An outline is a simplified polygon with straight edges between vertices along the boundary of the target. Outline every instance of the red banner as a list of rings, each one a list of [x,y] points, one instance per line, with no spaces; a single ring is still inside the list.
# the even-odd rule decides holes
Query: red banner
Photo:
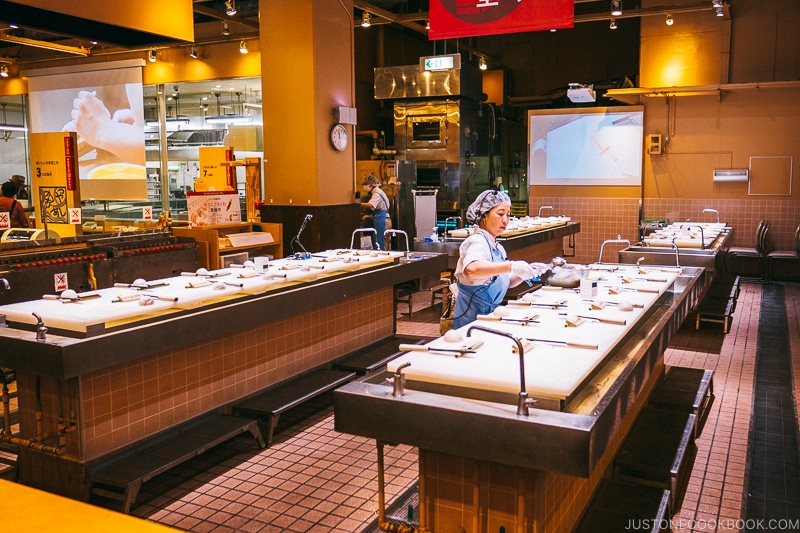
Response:
[[[524,32],[568,28],[574,27],[574,0],[429,0],[430,29],[429,40]]]

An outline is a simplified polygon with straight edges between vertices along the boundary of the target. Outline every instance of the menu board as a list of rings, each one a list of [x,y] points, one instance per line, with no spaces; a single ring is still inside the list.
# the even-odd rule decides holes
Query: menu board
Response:
[[[211,191],[209,192],[193,192],[187,193],[187,205],[190,227],[198,227],[241,222],[241,211],[239,203],[239,194],[235,191]]]
[[[31,167],[32,171],[32,198],[35,209],[37,227],[46,227],[61,237],[74,236],[80,232],[81,225],[70,224],[70,209],[80,209],[80,184],[76,170],[76,134],[72,132],[60,132],[56,133],[31,133],[29,137]]]

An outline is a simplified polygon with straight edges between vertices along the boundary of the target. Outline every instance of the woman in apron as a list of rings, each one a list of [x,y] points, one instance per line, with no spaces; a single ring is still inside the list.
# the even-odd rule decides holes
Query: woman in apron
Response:
[[[509,261],[502,245],[497,242],[497,237],[504,232],[509,222],[511,209],[511,200],[503,191],[489,190],[481,193],[466,212],[466,221],[479,226],[475,233],[464,240],[459,249],[460,255],[455,272],[458,291],[454,316],[454,327],[458,328],[475,320],[478,314],[490,314],[502,301],[508,288],[534,278],[537,272],[526,261]]]
[[[366,192],[373,194],[370,198],[369,202],[360,204],[366,209],[371,209],[372,215],[372,226],[377,232],[376,240],[378,249],[385,250],[385,239],[384,234],[386,230],[386,222],[389,206],[389,200],[387,195],[380,187],[380,183],[376,177],[370,174],[364,178],[363,187]]]

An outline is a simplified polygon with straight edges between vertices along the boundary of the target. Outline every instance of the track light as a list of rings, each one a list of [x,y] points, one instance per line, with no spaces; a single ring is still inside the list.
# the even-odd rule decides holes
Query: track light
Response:
[[[712,5],[714,8],[718,8],[723,6],[723,1],[721,0],[712,0]]]
[[[480,70],[487,70],[488,66],[484,58],[482,57],[480,57],[479,61],[479,65],[478,65]]]
[[[619,16],[622,15],[622,4],[621,0],[612,0],[611,5],[611,15],[615,16]]]
[[[0,65],[0,77],[4,77],[5,78],[9,76],[9,70],[7,66],[6,65],[2,65],[1,67]]]
[[[425,19],[425,26],[426,30],[430,30],[430,21],[429,19]]]
[[[235,6],[235,0],[226,0],[225,4],[226,8],[226,12],[228,16],[232,16],[236,14],[237,10]]]
[[[612,31],[613,30],[617,29],[617,26],[616,19],[611,17],[609,27]]]
[[[716,16],[719,17],[723,17],[724,15],[724,8],[721,6],[715,8],[716,10]]]
[[[223,21],[222,24],[222,35],[225,36],[229,36],[231,32],[230,31],[229,25],[227,21]]]
[[[157,61],[157,52],[156,48],[152,48],[149,52],[148,58],[149,62],[154,63]]]
[[[362,27],[366,28],[371,26],[371,14],[365,11],[362,15]]]
[[[240,53],[245,54],[249,53],[248,52],[248,50],[246,42],[243,40],[241,41],[240,42],[240,47],[239,49]]]
[[[196,46],[193,45],[191,48],[189,56],[194,59],[197,59],[198,57]]]
[[[671,14],[667,14],[666,19],[665,21],[666,25],[671,26],[674,24],[674,20],[672,15]]]

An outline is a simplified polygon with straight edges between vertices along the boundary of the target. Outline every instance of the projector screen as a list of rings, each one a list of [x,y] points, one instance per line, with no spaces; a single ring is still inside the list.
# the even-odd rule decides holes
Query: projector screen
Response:
[[[528,111],[529,138],[529,182],[534,185],[640,186],[642,182],[643,148],[643,106],[536,110]]]

